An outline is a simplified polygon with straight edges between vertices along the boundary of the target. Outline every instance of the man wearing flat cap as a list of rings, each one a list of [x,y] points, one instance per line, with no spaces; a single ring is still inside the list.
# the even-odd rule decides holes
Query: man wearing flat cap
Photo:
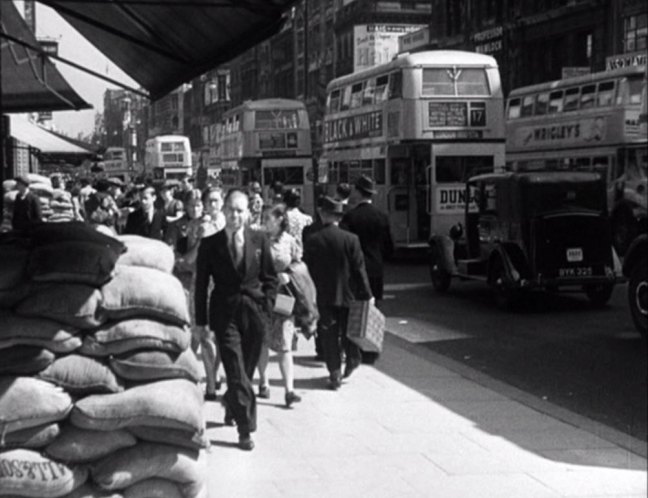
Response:
[[[37,225],[43,222],[40,201],[37,196],[30,191],[29,186],[29,179],[22,175],[15,178],[18,193],[14,202],[12,221],[12,226],[13,230],[23,232],[29,232]]]
[[[366,272],[364,259],[358,237],[350,232],[341,229],[338,225],[343,213],[343,204],[329,197],[325,197],[320,201],[319,208],[323,227],[305,238],[303,260],[307,264],[317,291],[317,303],[320,314],[320,330],[325,361],[329,372],[329,387],[335,391],[341,386],[342,374],[341,367],[343,350],[346,354],[345,377],[360,364],[361,356],[359,348],[345,337],[350,302],[354,300],[370,300],[372,296]]]

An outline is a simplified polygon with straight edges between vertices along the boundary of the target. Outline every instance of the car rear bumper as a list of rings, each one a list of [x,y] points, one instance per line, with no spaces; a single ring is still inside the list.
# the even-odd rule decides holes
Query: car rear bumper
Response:
[[[613,285],[621,282],[625,280],[615,275],[592,275],[594,276],[571,277],[543,277],[533,280],[520,280],[520,288],[538,288],[555,287],[574,286],[597,285]]]

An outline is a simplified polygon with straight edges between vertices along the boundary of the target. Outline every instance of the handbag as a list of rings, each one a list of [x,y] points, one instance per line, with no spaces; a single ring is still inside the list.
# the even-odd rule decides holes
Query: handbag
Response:
[[[276,297],[275,302],[273,309],[273,312],[285,317],[292,316],[295,304],[295,299],[290,290],[287,286],[284,286],[283,289],[288,294],[278,293]]]
[[[346,331],[348,339],[360,347],[362,351],[367,352],[380,353],[382,350],[384,337],[385,323],[385,317],[374,305],[368,301],[351,301],[349,308],[349,312]]]

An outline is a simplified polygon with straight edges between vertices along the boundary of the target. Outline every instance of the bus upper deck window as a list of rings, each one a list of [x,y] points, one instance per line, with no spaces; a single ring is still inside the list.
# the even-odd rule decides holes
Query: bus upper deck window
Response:
[[[389,99],[394,99],[402,97],[402,73],[399,71],[390,74],[389,83]]]
[[[533,112],[535,97],[533,96],[525,96],[522,101],[521,112],[521,117],[525,117],[532,116]]]
[[[351,95],[350,108],[356,108],[362,106],[363,92],[363,82],[362,82],[351,85]]]
[[[172,150],[172,144],[168,142],[163,142],[160,144],[160,148],[161,152],[171,152]]]
[[[580,87],[572,88],[567,89],[565,93],[564,106],[564,111],[570,111],[578,109],[579,100],[580,96]]]
[[[371,78],[365,82],[365,86],[363,95],[363,99],[362,101],[363,105],[372,105],[374,102],[374,98],[376,83],[375,79]]]
[[[515,119],[520,117],[520,99],[518,98],[514,98],[509,100],[508,107],[508,115],[507,115],[509,119]]]
[[[555,113],[562,112],[563,108],[563,91],[555,91],[550,93],[549,102],[548,113]]]
[[[341,111],[350,109],[351,97],[351,88],[352,87],[348,86],[342,90],[342,98],[340,108]]]
[[[627,86],[628,90],[627,95],[627,100],[623,103],[630,104],[641,104],[642,78],[640,75],[639,77],[629,77],[627,80]]]
[[[388,88],[389,78],[388,74],[377,78],[376,81],[375,95],[374,99],[376,104],[380,103],[386,100]]]
[[[615,86],[614,81],[610,81],[604,82],[598,84],[597,106],[599,107],[612,105],[614,101],[614,92]]]
[[[454,84],[447,72],[450,70],[443,68],[428,68],[423,70],[422,94],[427,96],[444,95],[454,95]]]
[[[593,83],[592,85],[587,85],[583,87],[581,92],[580,107],[582,109],[590,108],[594,106],[595,102],[596,91],[596,87]]]
[[[535,115],[543,115],[547,113],[549,101],[549,93],[541,93],[536,96],[535,109]]]
[[[340,90],[333,90],[329,95],[329,100],[328,104],[329,112],[337,112],[339,111],[340,103]]]
[[[489,88],[486,71],[481,68],[464,68],[460,69],[456,69],[455,74],[451,77],[455,80],[457,95],[480,95],[482,96],[489,95]]]

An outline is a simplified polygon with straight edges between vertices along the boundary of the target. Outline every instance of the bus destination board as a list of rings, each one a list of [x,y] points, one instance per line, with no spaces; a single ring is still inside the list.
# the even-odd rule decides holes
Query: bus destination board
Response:
[[[467,102],[429,102],[429,127],[464,127],[468,125]]]

